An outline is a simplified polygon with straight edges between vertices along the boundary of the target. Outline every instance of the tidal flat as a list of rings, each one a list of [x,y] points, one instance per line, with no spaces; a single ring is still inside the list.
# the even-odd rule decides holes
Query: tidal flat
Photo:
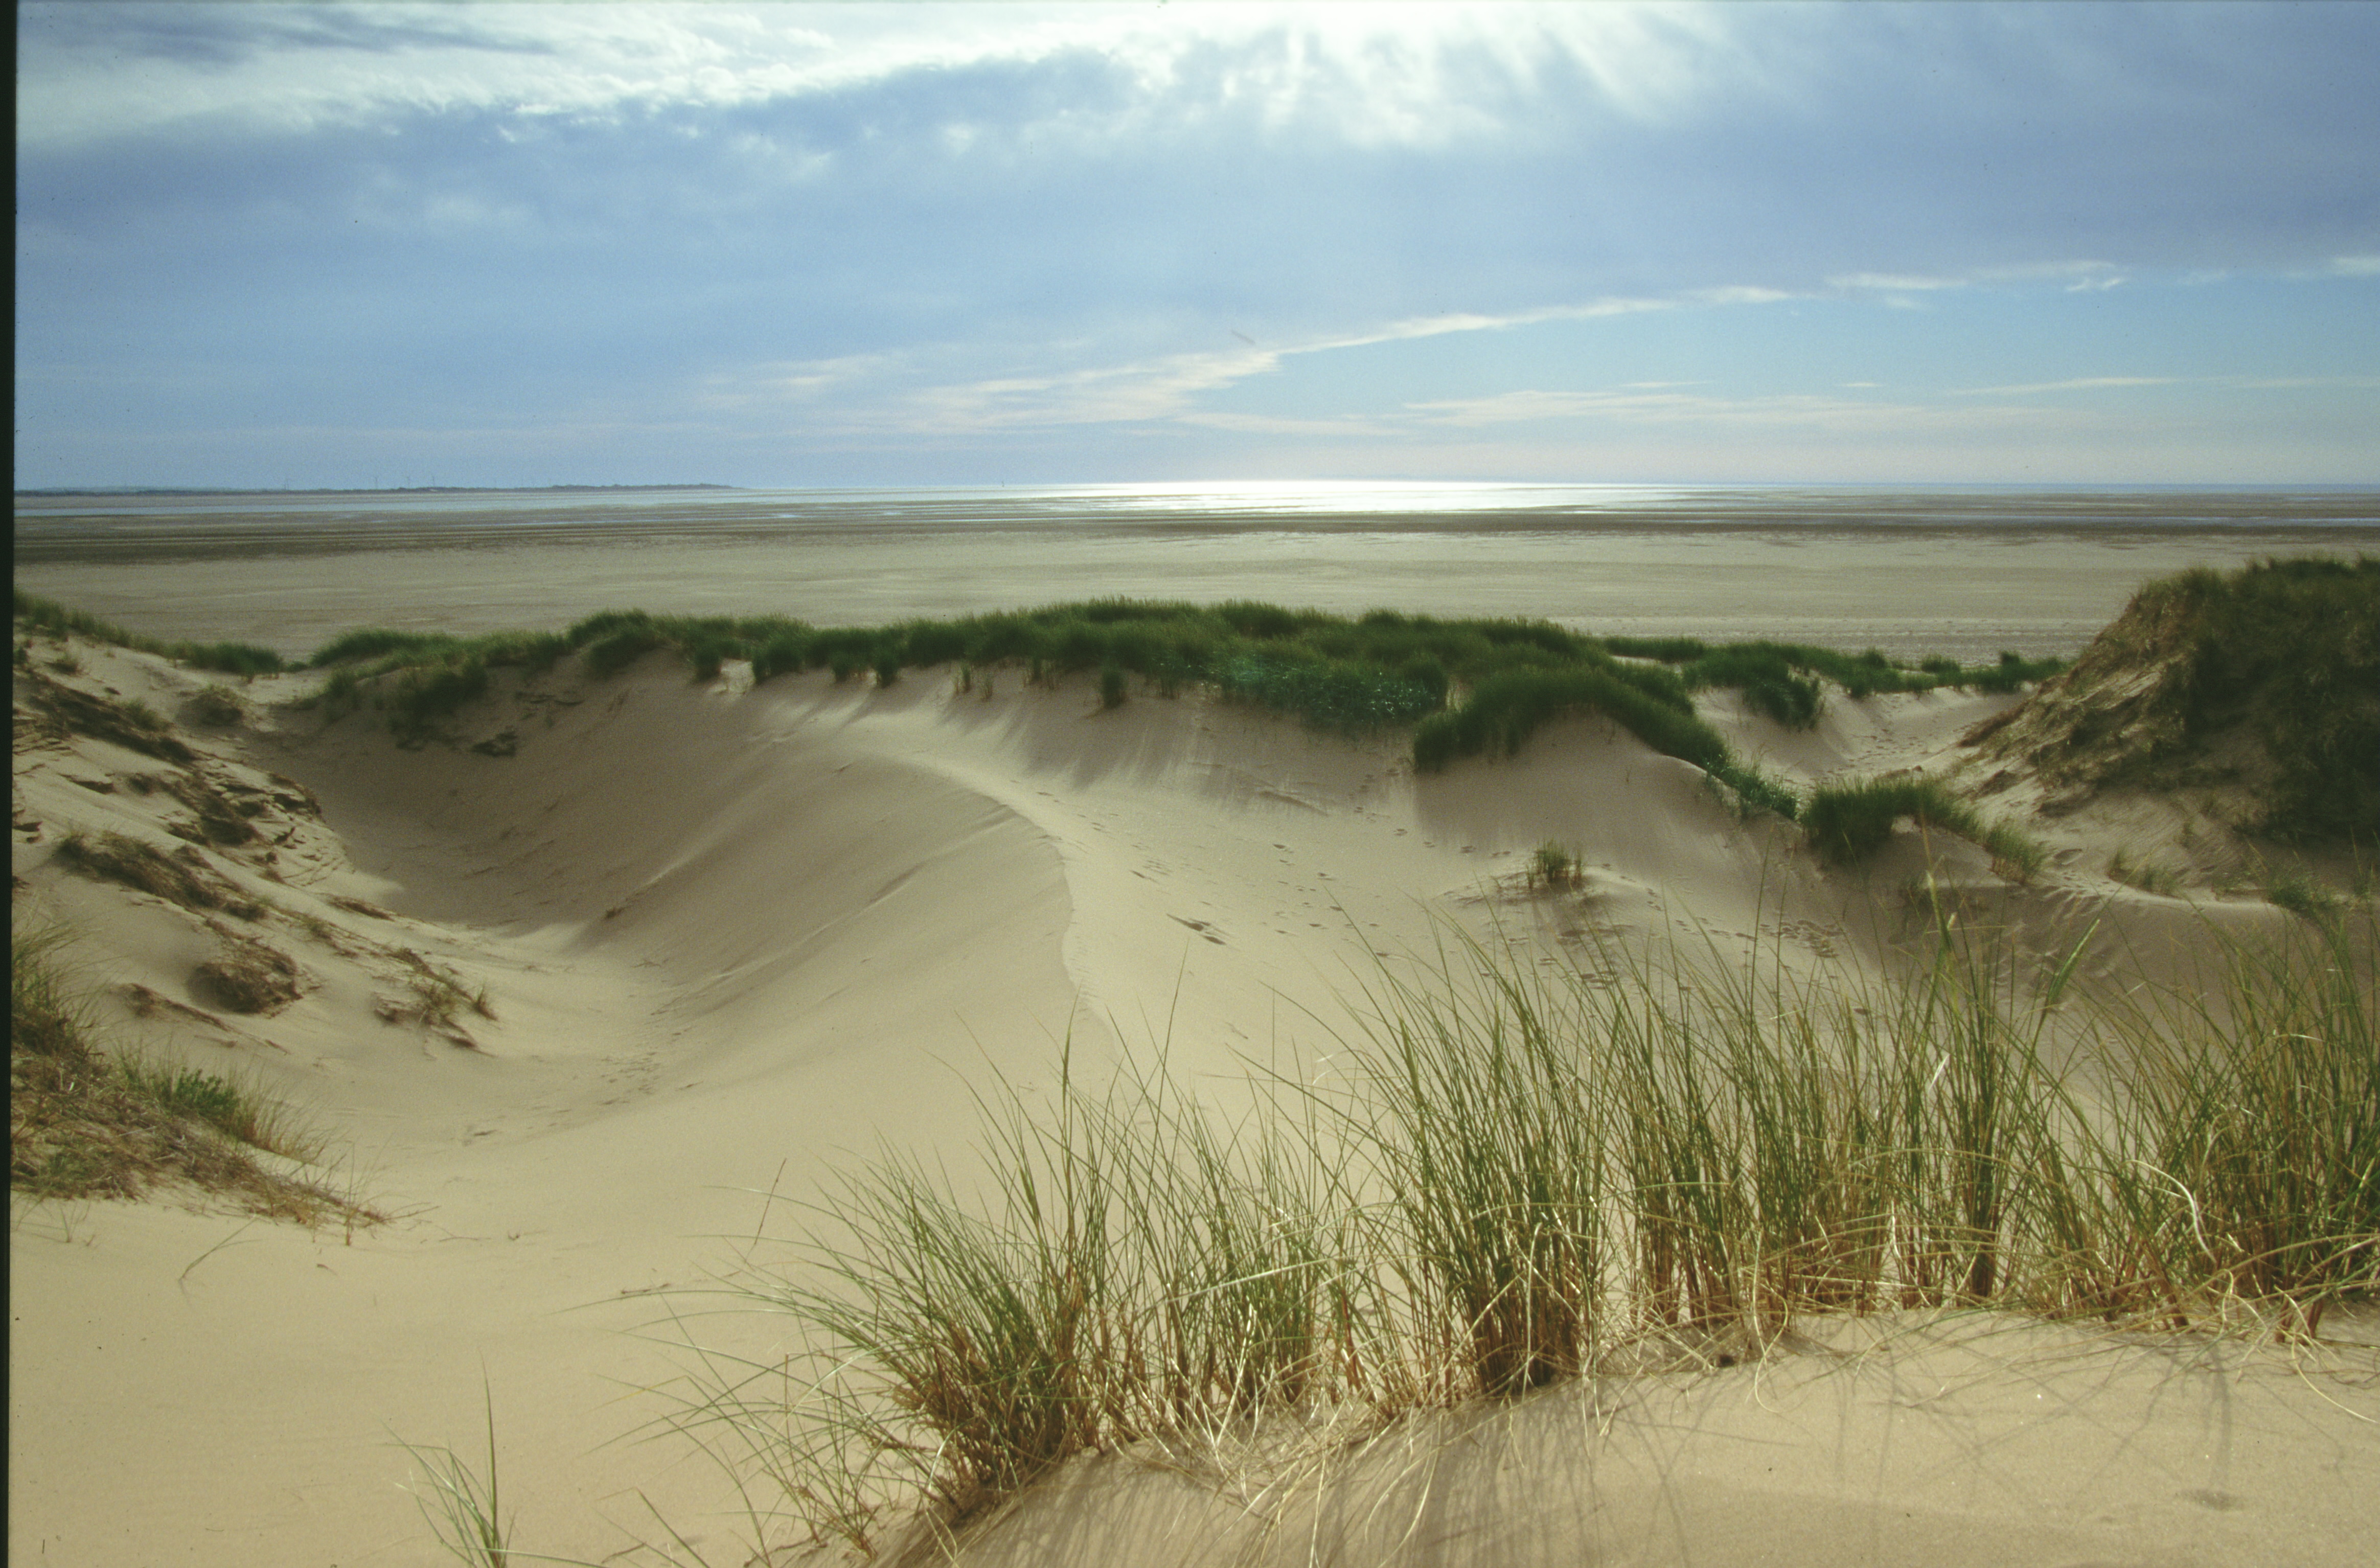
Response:
[[[2380,493],[2368,490],[1922,490],[1500,485],[1031,486],[971,490],[304,492],[18,496],[16,585],[164,638],[249,640],[295,656],[362,625],[468,635],[501,629],[557,630],[595,611],[632,606],[664,614],[783,614],[820,626],[865,625],[1107,597],[1223,602],[1240,597],[1352,614],[1378,607],[1442,615],[1539,617],[1590,635],[1779,640],[1880,650],[1897,658],[2070,654],[2112,618],[2139,582],[2193,565],[2227,567],[2276,553],[2380,552]]]

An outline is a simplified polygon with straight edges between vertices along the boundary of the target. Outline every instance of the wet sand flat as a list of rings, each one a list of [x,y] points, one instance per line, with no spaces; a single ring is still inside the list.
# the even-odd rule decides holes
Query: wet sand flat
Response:
[[[2380,496],[2366,492],[1930,493],[1772,492],[1610,495],[1471,489],[1242,497],[1213,492],[656,492],[577,497],[487,492],[445,496],[18,497],[17,584],[162,638],[253,641],[295,655],[362,624],[452,632],[559,628],[598,609],[633,607],[666,614],[782,614],[820,625],[868,624],[1111,596],[1215,602],[1245,597],[1332,611],[1541,617],[1597,634],[1779,639],[1962,658],[2071,651],[2110,618],[2142,580],[2194,565],[2227,566],[2268,555],[2380,550]]]

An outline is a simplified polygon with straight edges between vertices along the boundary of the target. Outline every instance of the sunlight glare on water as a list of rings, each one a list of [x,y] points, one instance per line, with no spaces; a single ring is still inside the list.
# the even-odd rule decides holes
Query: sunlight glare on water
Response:
[[[868,625],[1114,597],[1215,602],[1247,598],[1354,615],[1377,608],[1438,615],[1543,618],[1591,634],[1781,640],[1964,659],[2075,651],[2151,577],[2272,554],[2380,550],[2380,495],[2369,491],[1748,487],[1315,481],[756,491],[698,487],[612,491],[18,495],[15,533],[17,585],[162,638],[249,640],[299,655],[359,625],[456,633],[561,628],[596,611],[636,606],[661,614],[790,616],[822,626]]]

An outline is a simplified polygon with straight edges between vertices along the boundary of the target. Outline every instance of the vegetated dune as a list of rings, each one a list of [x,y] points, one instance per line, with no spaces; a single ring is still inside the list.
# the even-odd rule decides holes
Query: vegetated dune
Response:
[[[1988,799],[2053,820],[2082,815],[2085,835],[2132,837],[2120,874],[2165,887],[2258,880],[2263,855],[2277,841],[2329,857],[2339,870],[2380,853],[2380,558],[2269,560],[2228,575],[2201,570],[2146,585],[2065,673],[2050,677],[2027,699],[1979,723],[1968,735],[1976,789]]]
[[[1728,970],[1876,982],[1924,952],[1948,911],[2052,964],[2074,948],[2084,986],[2188,978],[2217,931],[2254,939],[2301,919],[2253,895],[2181,902],[2107,877],[2124,828],[2065,817],[2050,864],[2026,883],[1973,845],[1907,823],[1864,866],[1823,867],[1781,818],[1744,816],[1694,768],[1590,715],[1541,729],[1517,756],[1416,775],[1402,735],[1352,740],[1196,692],[1103,705],[1096,680],[916,669],[890,686],[808,673],[755,686],[740,662],[698,684],[666,652],[596,679],[575,658],[495,685],[405,749],[372,715],[279,707],[312,681],[272,676],[222,699],[163,659],[77,638],[37,643],[18,669],[14,916],[57,929],[103,1033],[207,1070],[238,1067],[353,1143],[346,1185],[395,1219],[297,1229],[189,1206],[19,1204],[12,1234],[11,1557],[61,1562],[430,1562],[438,1551],[403,1486],[430,1484],[399,1440],[478,1454],[490,1408],[516,1548],[600,1562],[643,1539],[651,1562],[800,1556],[798,1525],[741,1517],[731,1486],[680,1440],[639,1445],[691,1351],[766,1367],[799,1348],[791,1326],[710,1286],[814,1224],[836,1181],[888,1150],[979,1186],[989,1109],[1062,1115],[1066,1088],[1160,1073],[1227,1118],[1265,1103],[1252,1085],[1328,1083],[1385,976],[1425,975],[1451,942],[1548,976],[1670,950]],[[2203,1339],[2146,1343],[1999,1319],[1892,1313],[1552,1388],[1520,1402],[1092,1456],[968,1525],[970,1562],[1888,1562],[2354,1560],[2380,1513],[2370,1325],[2348,1311],[2287,1355]],[[1903,769],[1955,770],[1962,735],[2019,699],[1943,691],[1834,699],[1801,732],[1706,694],[1700,711],[1745,756],[1797,786]],[[286,961],[287,991],[237,1012],[204,970],[261,948]],[[184,869],[190,881],[110,878],[67,837]],[[886,1518],[880,1545],[926,1552],[936,1532]],[[1577,868],[1537,875],[1544,845]]]

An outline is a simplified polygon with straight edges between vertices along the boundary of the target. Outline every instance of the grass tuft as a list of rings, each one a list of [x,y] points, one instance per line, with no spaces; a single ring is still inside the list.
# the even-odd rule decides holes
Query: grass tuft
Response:
[[[1459,758],[1482,754],[1513,754],[1544,723],[1567,713],[1592,711],[1605,714],[1658,751],[1691,762],[1734,794],[1742,811],[1769,810],[1791,820],[1800,805],[1790,788],[1738,760],[1722,737],[1695,713],[1682,688],[1667,674],[1608,662],[1602,666],[1560,669],[1532,668],[1495,675],[1475,687],[1465,701],[1423,721],[1415,731],[1414,754],[1418,770],[1439,772]]]
[[[257,1213],[311,1224],[333,1219],[375,1223],[382,1216],[313,1182],[264,1169],[249,1151],[261,1150],[310,1164],[320,1160],[325,1143],[284,1103],[236,1076],[113,1056],[95,1044],[91,1005],[62,973],[55,956],[64,934],[55,931],[12,934],[11,1190],[38,1197],[135,1197],[159,1185],[182,1185],[225,1197]]]
[[[188,699],[188,710],[190,717],[199,723],[218,727],[227,727],[240,723],[247,715],[246,704],[236,690],[225,685],[215,683],[203,687]]]
[[[2082,948],[2038,970],[1937,908],[1931,942],[1897,981],[1604,950],[1590,971],[1551,971],[1459,937],[1417,968],[1382,966],[1329,1081],[1275,1078],[1246,1124],[1228,1130],[1155,1075],[1086,1094],[1062,1068],[1055,1108],[1035,1111],[1013,1092],[987,1101],[988,1201],[903,1155],[850,1173],[816,1215],[805,1254],[822,1272],[752,1273],[736,1289],[804,1327],[813,1368],[717,1363],[684,1425],[734,1441],[817,1529],[863,1544],[880,1507],[922,1492],[953,1516],[1013,1493],[1071,1455],[1150,1439],[1213,1441],[1269,1413],[1315,1422],[1526,1392],[1584,1374],[1641,1343],[1762,1345],[1804,1315],[1970,1306],[2126,1325],[2313,1333],[2329,1304],[2380,1289],[2380,1051],[2369,994],[2374,931],[2294,926],[2267,946],[2228,943],[2216,968],[2163,991],[2069,996]],[[2096,1077],[2088,1087],[2052,1065],[2052,1016],[2084,1035]]]
[[[95,879],[114,881],[195,911],[223,911],[242,918],[254,918],[263,914],[263,906],[211,869],[197,848],[186,846],[170,854],[122,833],[104,832],[95,834],[71,833],[59,842],[56,856],[74,870]]]
[[[512,1560],[511,1525],[503,1513],[492,1392],[485,1389],[488,1455],[483,1476],[448,1447],[422,1447],[399,1440],[399,1443],[426,1474],[430,1489],[414,1493],[417,1503],[443,1548],[471,1568],[506,1568]]]
[[[2119,847],[2110,857],[2105,869],[2109,879],[2160,896],[2175,896],[2181,884],[2181,872],[2170,864],[2134,859],[2129,847]]]
[[[1864,860],[1884,845],[1900,819],[1913,819],[1921,828],[1940,830],[1974,842],[1991,853],[1997,866],[2019,881],[2028,880],[2046,864],[2046,852],[2036,841],[2006,824],[1985,822],[1972,806],[1955,796],[1938,781],[1917,776],[1892,776],[1815,789],[1803,817],[1813,847],[1828,862],[1840,865]]]
[[[214,1004],[237,1015],[267,1015],[280,1011],[301,995],[298,966],[289,955],[251,938],[227,942],[223,953],[196,966],[191,978],[192,989]]]
[[[2320,884],[2301,869],[2289,869],[2277,875],[2265,891],[2270,904],[2320,925],[2326,924],[2338,918],[2349,902],[2344,896]]]

